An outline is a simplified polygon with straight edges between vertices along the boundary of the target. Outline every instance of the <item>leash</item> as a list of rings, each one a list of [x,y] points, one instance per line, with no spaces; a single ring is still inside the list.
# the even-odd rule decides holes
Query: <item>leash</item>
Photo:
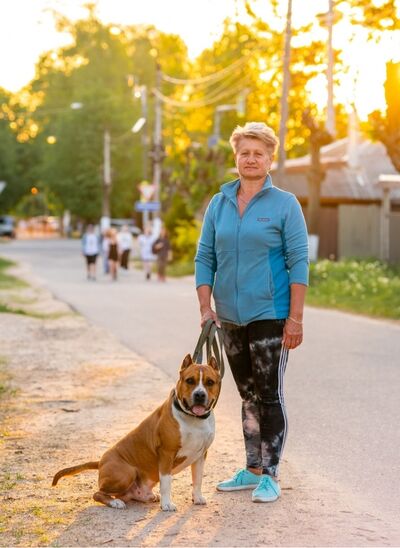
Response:
[[[215,320],[209,319],[204,325],[192,357],[194,363],[201,364],[203,357],[203,348],[206,344],[206,351],[207,363],[208,363],[212,355],[215,357],[222,380],[223,376],[224,376],[225,368],[223,357],[223,334],[222,329],[216,326]]]

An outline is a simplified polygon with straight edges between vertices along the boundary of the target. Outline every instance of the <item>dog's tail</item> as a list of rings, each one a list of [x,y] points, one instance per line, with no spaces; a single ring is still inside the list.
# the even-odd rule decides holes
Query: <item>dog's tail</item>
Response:
[[[56,486],[60,478],[67,476],[75,475],[80,473],[86,470],[98,470],[99,466],[99,461],[93,461],[60,470],[55,475],[52,482],[52,486]]]

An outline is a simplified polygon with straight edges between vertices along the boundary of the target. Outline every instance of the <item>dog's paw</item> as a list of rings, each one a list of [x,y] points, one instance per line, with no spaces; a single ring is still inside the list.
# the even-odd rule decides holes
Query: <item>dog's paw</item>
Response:
[[[110,507],[118,509],[126,509],[126,503],[119,499],[113,499],[109,504]]]
[[[161,504],[160,506],[163,511],[166,511],[175,512],[177,509],[176,505],[171,501],[167,501],[169,502],[161,502]]]
[[[196,505],[203,505],[207,504],[207,502],[204,496],[200,494],[199,496],[198,494],[192,496],[193,503]]]

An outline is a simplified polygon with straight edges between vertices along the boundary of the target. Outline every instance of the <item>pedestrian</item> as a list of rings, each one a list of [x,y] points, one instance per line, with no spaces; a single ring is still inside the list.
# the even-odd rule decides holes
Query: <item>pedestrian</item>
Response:
[[[153,242],[154,244],[155,239],[152,233],[151,227],[146,227],[144,233],[139,236],[138,240],[140,248],[140,255],[146,280],[150,281],[152,270],[153,264],[156,258],[152,250]]]
[[[87,279],[94,281],[96,280],[96,263],[100,248],[99,238],[95,232],[93,225],[89,224],[82,238],[82,253],[86,260],[87,275]]]
[[[113,281],[116,281],[118,276],[118,265],[120,256],[117,237],[117,232],[115,228],[111,228],[109,231],[108,257],[109,265],[109,272]]]
[[[110,234],[110,228],[106,228],[103,232],[102,234],[101,249],[103,264],[103,273],[108,275],[109,271],[109,259],[108,254],[109,256]]]
[[[166,268],[168,261],[170,253],[171,247],[170,242],[166,228],[162,226],[161,230],[160,235],[154,242],[152,246],[152,252],[156,255],[158,280],[162,282],[166,282]]]
[[[118,243],[120,254],[120,265],[124,270],[128,270],[129,266],[129,256],[132,248],[133,242],[133,238],[128,225],[123,225],[120,232],[118,234]]]
[[[217,491],[252,489],[253,502],[272,502],[280,496],[279,465],[287,433],[287,422],[283,391],[283,379],[289,352],[301,344],[303,337],[303,308],[308,279],[308,236],[302,210],[295,196],[274,186],[269,173],[278,142],[275,132],[264,123],[251,122],[236,128],[230,138],[239,178],[223,185],[210,202],[205,214],[195,262],[196,268],[196,285],[200,307],[202,325],[210,318],[218,322],[223,330],[225,349],[233,376],[242,401],[242,425],[245,448],[246,466],[228,479],[217,484]],[[211,306],[211,293],[214,297],[215,312]]]

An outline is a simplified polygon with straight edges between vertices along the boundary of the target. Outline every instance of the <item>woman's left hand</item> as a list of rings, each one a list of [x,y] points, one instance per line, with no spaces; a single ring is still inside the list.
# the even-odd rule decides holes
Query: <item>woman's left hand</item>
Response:
[[[303,326],[301,323],[295,322],[291,319],[287,317],[283,331],[282,345],[288,349],[294,349],[302,343],[303,339]]]

